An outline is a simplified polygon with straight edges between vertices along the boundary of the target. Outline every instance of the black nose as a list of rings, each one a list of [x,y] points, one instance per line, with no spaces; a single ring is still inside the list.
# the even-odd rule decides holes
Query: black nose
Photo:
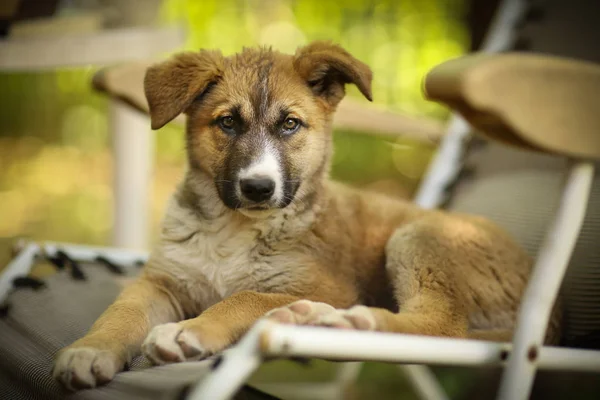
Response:
[[[246,198],[255,202],[259,202],[267,200],[272,197],[275,189],[275,182],[270,179],[259,178],[261,179],[241,179],[240,184],[241,192]]]

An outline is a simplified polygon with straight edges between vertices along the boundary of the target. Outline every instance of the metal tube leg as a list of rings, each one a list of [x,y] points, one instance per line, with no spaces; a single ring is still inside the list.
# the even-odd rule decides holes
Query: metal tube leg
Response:
[[[111,129],[113,137],[114,173],[114,192],[113,245],[120,247],[142,249],[148,247],[149,227],[148,221],[151,196],[150,196],[152,173],[154,141],[154,133],[149,130],[148,118],[137,111],[119,101],[110,101],[110,108]]]
[[[434,373],[427,366],[412,364],[408,364],[406,365],[400,365],[399,368],[409,380],[419,398],[423,400],[446,400],[449,398],[439,383]]]
[[[342,399],[347,397],[347,391],[350,386],[356,383],[357,380],[363,366],[363,362],[347,362],[342,365],[338,367],[337,371],[336,376],[333,383],[337,389],[338,398]]]
[[[353,385],[358,378],[363,362],[345,362],[337,368],[334,380],[323,382],[315,382],[311,381],[305,382],[281,382],[255,383],[254,386],[268,393],[284,399],[290,397],[316,400],[320,399],[327,400],[342,400],[348,398],[348,389]]]
[[[35,257],[39,254],[40,250],[39,245],[30,242],[7,266],[4,269],[0,271],[0,305],[2,305],[8,296],[13,286],[13,280],[20,276],[27,276],[31,270],[35,260]]]
[[[462,168],[461,161],[462,156],[466,150],[465,144],[469,137],[471,129],[464,119],[455,113],[448,126],[446,134],[439,149],[438,153],[430,166],[415,198],[416,203],[425,208],[436,208],[444,201],[444,195],[447,184],[455,178]],[[513,43],[517,31],[515,27],[527,9],[525,0],[503,0],[500,4],[482,46],[482,51],[488,53],[496,53],[510,48]]]
[[[546,237],[542,246],[527,288],[524,295],[518,317],[512,351],[502,379],[498,399],[503,400],[528,399],[537,367],[539,350],[543,342],[552,308],[556,299],[574,247],[583,223],[594,172],[593,164],[589,162],[572,162],[569,168],[560,205],[553,224]]]
[[[215,400],[224,400],[232,398],[255,370],[259,367],[262,362],[262,356],[259,348],[262,335],[266,333],[269,328],[274,323],[267,321],[259,321],[240,341],[236,346],[227,351],[222,354],[221,362],[215,370],[199,383],[193,387],[186,400],[202,400],[206,399]]]

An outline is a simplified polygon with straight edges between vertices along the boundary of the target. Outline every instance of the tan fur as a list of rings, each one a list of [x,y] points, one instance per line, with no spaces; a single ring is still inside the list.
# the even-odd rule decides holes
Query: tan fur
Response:
[[[508,235],[482,218],[421,209],[407,202],[350,188],[328,180],[332,113],[343,96],[345,83],[355,83],[366,97],[370,97],[371,70],[338,46],[319,41],[299,50],[294,57],[263,49],[248,50],[226,59],[214,51],[180,55],[147,71],[146,92],[150,105],[153,127],[160,127],[181,112],[188,113],[187,143],[190,168],[171,201],[165,216],[159,245],[154,250],[141,278],[123,291],[115,303],[99,319],[86,336],[59,353],[54,375],[70,388],[88,387],[108,381],[140,347],[155,364],[202,358],[226,348],[240,338],[260,316],[266,315],[281,322],[430,335],[508,340],[532,262]],[[300,184],[290,205],[254,211],[241,205],[234,209],[225,205],[218,187],[224,166],[261,145],[252,139],[271,140],[286,154],[286,172]],[[235,140],[239,148],[212,121],[235,106],[248,124],[268,124],[282,107],[309,126],[284,139],[272,139],[263,130],[250,128]],[[554,341],[559,313],[555,313],[548,338]]]

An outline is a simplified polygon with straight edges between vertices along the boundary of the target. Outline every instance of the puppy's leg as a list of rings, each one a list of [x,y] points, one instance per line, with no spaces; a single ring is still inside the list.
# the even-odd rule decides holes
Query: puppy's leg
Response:
[[[377,310],[373,312],[378,330],[443,336],[466,337],[483,340],[502,341],[510,340],[516,311],[530,271],[531,259],[508,234],[487,220],[477,217],[447,214],[433,212],[428,216],[403,226],[392,235],[386,249],[388,273],[394,285],[396,298],[401,311],[395,315],[385,310]],[[483,329],[469,330],[469,312],[484,317]]]
[[[399,312],[395,313],[381,309],[371,309],[376,330],[382,331],[439,336],[465,337],[468,329],[468,315],[464,296],[466,288],[458,271],[472,262],[469,258],[469,250],[477,236],[475,227],[458,221],[449,222],[445,221],[446,217],[440,215],[433,218],[425,218],[401,227],[392,235],[386,247],[386,269],[394,287],[395,296],[399,306]]]
[[[142,346],[142,350],[147,357],[156,364],[162,364],[181,361],[202,359],[224,349],[236,341],[260,318],[268,311],[299,300],[296,296],[274,293],[262,293],[251,291],[239,292],[208,308],[198,317],[176,323],[170,323],[156,326],[150,333]]]
[[[506,237],[487,224],[475,219],[470,219],[434,213],[430,216],[402,226],[391,236],[386,249],[386,268],[394,287],[395,296],[399,306],[399,313],[394,313],[388,310],[358,305],[347,310],[331,309],[294,323],[341,328],[456,337],[468,337],[468,298],[472,293],[466,278],[475,274],[492,276],[478,281],[482,291],[499,289],[495,287],[496,281],[489,270],[492,265],[501,271],[512,253],[520,251],[512,245],[500,246],[499,242],[506,242]],[[476,337],[500,340],[509,336],[510,332],[502,332],[497,335],[482,334]],[[523,265],[523,270],[527,271],[527,265]]]
[[[152,326],[181,318],[181,312],[175,308],[175,304],[172,297],[157,283],[146,277],[141,278],[125,288],[118,298],[99,318],[85,336],[59,352],[56,358],[53,373],[54,377],[70,390],[92,387],[110,381],[139,350],[141,344]]]

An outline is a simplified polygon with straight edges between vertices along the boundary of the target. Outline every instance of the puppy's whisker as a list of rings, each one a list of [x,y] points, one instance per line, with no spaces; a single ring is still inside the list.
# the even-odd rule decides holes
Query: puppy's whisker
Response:
[[[306,205],[302,198],[302,196],[303,196],[301,192],[297,192],[296,196],[292,197],[292,196],[287,195],[283,198],[290,201],[290,206],[294,207],[298,206],[299,202],[303,209],[305,209]]]

